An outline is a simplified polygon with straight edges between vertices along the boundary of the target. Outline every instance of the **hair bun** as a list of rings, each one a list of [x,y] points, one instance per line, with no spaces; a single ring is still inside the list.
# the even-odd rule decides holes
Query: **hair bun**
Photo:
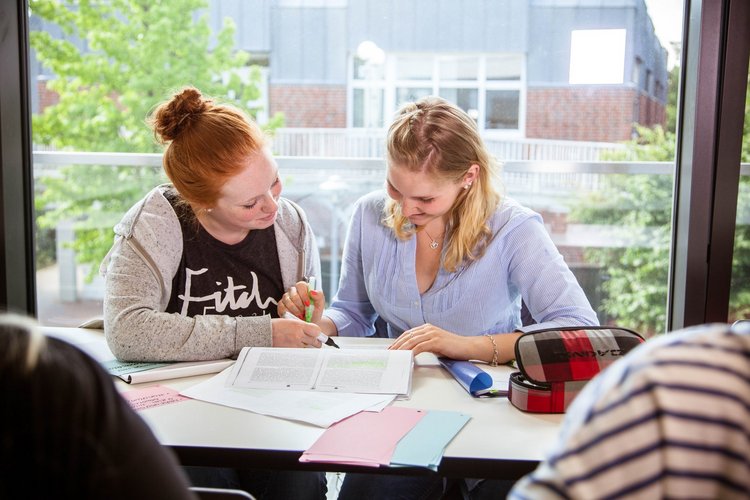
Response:
[[[155,135],[163,142],[173,141],[184,131],[188,129],[196,122],[200,115],[208,109],[212,101],[204,98],[198,89],[191,87],[186,87],[177,93],[167,102],[156,109],[151,120]]]

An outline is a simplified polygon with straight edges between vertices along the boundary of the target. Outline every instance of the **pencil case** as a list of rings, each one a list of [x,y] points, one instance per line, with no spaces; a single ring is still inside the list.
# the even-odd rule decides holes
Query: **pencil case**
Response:
[[[523,411],[535,413],[564,413],[573,400],[589,380],[643,342],[643,337],[632,330],[616,327],[569,327],[563,328],[545,329],[527,333],[520,336],[515,345],[516,364],[519,370],[511,375],[509,383],[509,399],[513,405]]]

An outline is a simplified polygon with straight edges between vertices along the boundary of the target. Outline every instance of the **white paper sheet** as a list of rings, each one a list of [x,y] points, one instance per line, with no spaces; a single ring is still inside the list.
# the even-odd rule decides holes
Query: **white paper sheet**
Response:
[[[376,405],[386,405],[394,399],[394,395],[339,393],[315,391],[272,390],[225,387],[231,368],[228,368],[208,380],[182,391],[182,395],[196,399],[221,405],[246,410],[265,415],[305,422],[322,427],[327,427],[340,420]]]

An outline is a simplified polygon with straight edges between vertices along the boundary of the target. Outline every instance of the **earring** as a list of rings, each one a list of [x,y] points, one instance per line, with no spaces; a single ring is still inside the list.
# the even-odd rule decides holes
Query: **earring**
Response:
[[[472,183],[473,182],[470,182],[468,183],[464,186],[465,191],[466,190],[467,190],[471,187]]]
[[[208,213],[210,213],[214,210],[212,208],[208,208],[204,210]]]

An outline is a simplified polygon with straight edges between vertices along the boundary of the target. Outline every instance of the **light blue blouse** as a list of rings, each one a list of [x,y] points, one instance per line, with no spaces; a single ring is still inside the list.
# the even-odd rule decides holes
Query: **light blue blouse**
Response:
[[[466,336],[534,330],[559,326],[598,325],[598,320],[583,291],[550,238],[539,215],[506,197],[488,222],[494,237],[481,259],[449,273],[441,267],[431,288],[423,294],[419,293],[415,268],[416,239],[399,240],[391,229],[381,223],[386,193],[379,191],[364,196],[356,202],[344,249],[339,291],[324,314],[334,322],[341,336],[365,336],[374,333],[374,322],[379,314],[388,324],[389,336],[394,338],[411,328],[430,323],[450,332]],[[521,298],[538,324],[521,327]]]

